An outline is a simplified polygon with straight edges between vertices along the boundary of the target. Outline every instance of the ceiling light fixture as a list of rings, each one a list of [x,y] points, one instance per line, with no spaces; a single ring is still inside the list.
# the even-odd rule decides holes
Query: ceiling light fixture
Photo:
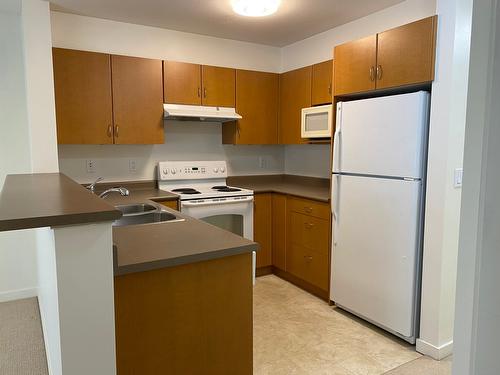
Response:
[[[270,15],[276,12],[280,5],[281,0],[231,0],[231,4],[233,9],[236,13],[244,16],[253,17],[261,17]]]

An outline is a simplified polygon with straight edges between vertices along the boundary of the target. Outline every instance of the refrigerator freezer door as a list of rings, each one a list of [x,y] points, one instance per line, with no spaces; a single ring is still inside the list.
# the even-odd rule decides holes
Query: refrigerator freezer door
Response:
[[[417,276],[417,261],[420,247],[419,243],[421,182],[353,176],[334,175],[334,187],[332,204],[334,212],[331,294],[331,300],[352,312],[376,324],[405,337],[412,337],[414,333],[415,299]]]
[[[417,92],[413,93],[339,103],[337,110],[338,124],[335,137],[334,172],[349,173],[365,175],[403,177],[421,178],[423,173],[424,151],[426,147],[428,112],[428,92]]]

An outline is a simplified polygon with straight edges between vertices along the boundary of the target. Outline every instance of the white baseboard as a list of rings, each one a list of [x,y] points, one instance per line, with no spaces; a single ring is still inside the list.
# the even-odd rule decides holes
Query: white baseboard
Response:
[[[436,360],[441,360],[447,357],[452,354],[453,344],[453,340],[449,341],[449,342],[437,347],[421,339],[417,339],[416,344],[416,351],[420,353],[428,356]]]
[[[0,293],[0,302],[4,302],[34,297],[38,296],[38,292],[37,288],[25,288],[27,289],[22,289],[3,292]]]

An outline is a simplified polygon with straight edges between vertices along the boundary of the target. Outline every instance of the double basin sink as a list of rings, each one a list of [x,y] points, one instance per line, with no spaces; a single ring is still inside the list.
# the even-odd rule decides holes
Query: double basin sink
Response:
[[[167,222],[174,222],[183,221],[185,220],[165,210],[161,206],[153,204],[144,203],[142,204],[116,205],[116,208],[122,212],[123,216],[119,219],[113,222],[113,226],[121,226],[145,224],[149,224]]]

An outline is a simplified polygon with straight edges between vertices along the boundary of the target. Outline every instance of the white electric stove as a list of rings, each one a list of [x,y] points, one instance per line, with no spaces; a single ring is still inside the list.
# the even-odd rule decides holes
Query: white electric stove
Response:
[[[227,166],[225,161],[166,161],[158,163],[158,184],[160,189],[172,192],[180,195],[181,205],[181,211],[192,217],[200,219],[215,225],[251,240],[253,240],[253,191],[239,187],[227,186],[226,180],[227,176]]]

